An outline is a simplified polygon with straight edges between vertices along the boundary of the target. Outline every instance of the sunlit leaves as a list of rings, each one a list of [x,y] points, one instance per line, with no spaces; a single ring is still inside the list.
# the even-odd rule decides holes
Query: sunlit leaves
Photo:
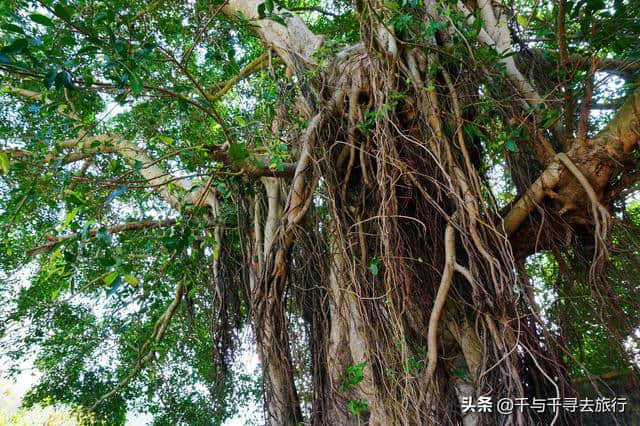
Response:
[[[78,208],[75,208],[69,212],[65,217],[62,226],[62,228],[67,228],[71,223],[77,214],[78,212]]]
[[[126,282],[130,284],[134,288],[138,286],[140,282],[138,278],[133,275],[129,274],[125,274],[123,277]]]
[[[116,271],[114,271],[104,276],[103,280],[105,284],[111,286],[116,280],[119,276],[119,273]]]
[[[10,165],[10,161],[7,153],[3,151],[1,152],[0,153],[0,171],[5,175],[9,173]]]

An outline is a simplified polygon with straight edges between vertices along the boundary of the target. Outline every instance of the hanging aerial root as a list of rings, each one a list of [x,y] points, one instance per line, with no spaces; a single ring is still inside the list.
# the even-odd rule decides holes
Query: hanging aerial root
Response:
[[[455,244],[455,232],[452,222],[446,225],[444,240],[445,252],[445,263],[443,273],[431,313],[428,328],[428,362],[425,375],[427,383],[431,383],[436,370],[438,353],[438,342],[437,338],[438,332],[438,323],[452,283],[456,263]]]
[[[590,201],[592,214],[595,228],[595,249],[593,257],[593,263],[590,269],[590,278],[593,283],[596,270],[601,263],[605,258],[607,253],[606,242],[609,225],[609,214],[605,207],[600,203],[592,186],[584,175],[569,158],[566,154],[560,153],[555,156],[574,176],[582,186]]]

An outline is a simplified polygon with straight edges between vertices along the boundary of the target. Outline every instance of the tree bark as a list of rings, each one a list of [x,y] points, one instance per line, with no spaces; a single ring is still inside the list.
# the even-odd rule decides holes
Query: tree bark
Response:
[[[435,92],[426,68],[435,56],[401,51],[391,30],[370,24],[372,44],[345,49],[332,65],[335,69],[321,69],[324,85],[334,90],[323,98],[335,103],[338,114],[321,112],[311,118],[284,212],[270,205],[279,194],[263,179],[270,204],[265,226],[261,277],[256,277],[256,293],[264,292],[254,304],[258,346],[265,373],[267,402],[271,424],[292,424],[302,419],[292,366],[282,298],[286,279],[287,257],[293,242],[291,228],[304,214],[303,201],[308,199],[300,173],[310,164],[314,149],[309,134],[324,131],[323,139],[348,141],[339,155],[334,156],[325,148],[323,158],[329,164],[323,176],[333,201],[332,236],[328,307],[330,316],[326,359],[331,393],[323,405],[332,409],[325,416],[336,424],[355,424],[362,420],[372,425],[408,421],[435,422],[449,402],[438,399],[454,395],[458,408],[463,397],[478,397],[487,386],[484,374],[488,362],[495,363],[497,382],[510,396],[525,397],[524,375],[537,368],[544,372],[533,352],[519,354],[513,349],[520,344],[529,351],[535,344],[517,328],[521,306],[513,292],[515,263],[541,247],[521,237],[540,203],[552,203],[554,210],[572,223],[596,222],[596,236],[600,235],[597,223],[604,192],[612,175],[637,146],[640,91],[635,92],[605,129],[589,141],[576,141],[566,153],[553,153],[548,141],[530,141],[551,155],[540,175],[503,218],[484,209],[481,189],[462,134],[462,115],[452,78],[443,70],[456,115],[453,125],[442,107],[443,95]],[[233,0],[224,7],[227,14],[241,13],[252,21],[266,46],[273,49],[296,74],[314,64],[312,54],[322,43],[295,14],[286,26],[258,16],[259,0]],[[397,320],[394,331],[405,338],[408,334],[428,347],[425,372],[399,386],[395,377],[381,370],[376,358],[389,351],[387,336],[372,319]],[[392,238],[409,235],[410,225],[388,222],[390,217],[417,218],[426,205],[437,218],[430,221],[439,235],[446,225],[447,254],[440,235],[425,249],[417,241],[410,249],[440,252],[431,257],[432,277],[404,264],[412,252],[393,253]],[[393,79],[401,73],[416,89],[405,102],[408,117],[412,106],[425,116],[398,131],[406,117],[375,117],[376,133],[371,137],[355,128],[369,108],[388,104],[388,93],[399,87]],[[488,0],[474,5],[484,24],[478,39],[504,55],[513,49],[505,12]],[[500,60],[524,110],[546,101],[519,69],[511,54]],[[389,205],[362,219],[354,198],[372,200],[371,192],[379,193]],[[401,266],[386,265],[383,277],[364,277],[362,270],[373,257],[369,250]],[[354,227],[362,236],[362,223],[368,218],[378,221],[371,231],[383,235],[372,248],[367,236],[355,242],[346,232]],[[472,298],[472,313],[446,308],[451,302],[450,291]],[[480,414],[458,414],[445,420],[474,426],[494,419]],[[407,152],[416,140],[433,170],[411,170],[411,164],[421,157]],[[364,361],[363,378],[354,386],[345,386],[345,370]],[[365,399],[368,404],[360,419],[350,413],[347,404]],[[551,396],[559,387],[550,379],[536,389]],[[533,424],[533,418],[517,413],[508,419],[515,424]],[[457,377],[449,359],[454,359],[468,371],[468,377]],[[422,387],[413,406],[408,406],[407,394]],[[363,290],[378,295],[379,286],[387,289],[384,303]],[[459,1],[457,8],[472,20],[471,8]],[[425,289],[416,276],[441,285]],[[431,200],[427,187],[442,197],[438,202]],[[416,294],[428,301],[416,309]],[[408,206],[412,197],[425,202],[418,206]],[[403,349],[399,359],[407,363],[409,351]],[[444,128],[458,129],[451,139]],[[276,232],[273,220],[277,215],[281,221]],[[377,48],[383,51],[382,57],[370,53]],[[327,122],[343,126],[322,128]],[[564,129],[555,129],[557,135],[564,137]],[[372,184],[369,173],[377,173]],[[439,182],[430,187],[429,179]]]

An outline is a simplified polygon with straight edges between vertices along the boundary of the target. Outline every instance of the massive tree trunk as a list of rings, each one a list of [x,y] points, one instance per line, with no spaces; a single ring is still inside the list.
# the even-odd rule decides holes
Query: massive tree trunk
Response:
[[[609,125],[596,136],[589,139],[580,124],[575,138],[560,121],[546,132],[536,130],[538,119],[528,111],[543,104],[546,93],[518,69],[504,10],[491,2],[460,3],[455,7],[472,23],[474,14],[484,21],[478,40],[503,55],[499,65],[507,76],[499,88],[508,100],[503,119],[519,122],[527,129],[531,155],[540,166],[540,175],[504,213],[485,197],[485,183],[479,176],[474,142],[463,129],[466,122],[473,122],[486,70],[469,68],[468,63],[451,63],[438,53],[454,35],[445,31],[436,34],[425,49],[404,44],[375,17],[376,1],[361,5],[363,43],[346,48],[325,64],[317,65],[311,55],[322,43],[295,14],[284,26],[270,19],[259,19],[258,0],[233,0],[224,7],[229,15],[240,11],[254,22],[256,32],[283,60],[298,81],[304,81],[299,113],[310,121],[300,141],[298,167],[290,185],[275,178],[264,179],[267,213],[263,219],[259,200],[255,201],[252,252],[246,256],[255,264],[251,287],[251,307],[264,374],[268,418],[272,425],[295,424],[303,420],[291,354],[292,345],[284,302],[296,233],[321,233],[330,241],[321,273],[328,277],[323,292],[308,289],[316,307],[327,314],[321,322],[313,320],[312,347],[323,356],[313,356],[312,374],[322,390],[310,410],[312,424],[444,424],[534,424],[550,422],[575,423],[570,413],[462,413],[461,401],[489,393],[497,398],[562,397],[573,395],[560,355],[539,344],[542,325],[532,311],[534,304],[528,282],[517,274],[527,256],[543,248],[557,248],[553,227],[540,222],[543,210],[590,235],[596,240],[590,278],[595,281],[606,250],[610,214],[605,206],[611,179],[637,146],[640,91],[630,98]],[[332,222],[328,230],[301,220],[312,204],[319,177]],[[422,19],[445,20],[428,1]],[[320,68],[311,82],[302,73],[312,67]]]

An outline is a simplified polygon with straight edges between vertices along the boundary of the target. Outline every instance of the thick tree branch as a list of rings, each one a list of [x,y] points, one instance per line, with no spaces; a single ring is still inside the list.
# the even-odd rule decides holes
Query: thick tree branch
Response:
[[[637,144],[640,139],[640,89],[636,89],[629,97],[620,108],[615,116],[609,122],[605,128],[599,133],[598,138],[618,138],[623,144],[623,148],[625,152],[630,152]]]
[[[478,5],[484,24],[478,36],[480,41],[494,48],[501,56],[500,61],[504,66],[510,81],[513,83],[528,106],[533,106],[543,102],[542,98],[531,84],[522,74],[517,67],[513,55],[508,55],[512,50],[513,44],[507,23],[506,15],[503,13],[496,14],[493,8],[490,0],[479,0]],[[466,16],[469,23],[473,23],[475,19],[471,12],[462,1],[458,1],[457,6],[460,11]]]
[[[596,137],[588,141],[587,146],[576,141],[570,151],[565,154],[575,164],[575,157],[584,156],[589,152],[595,152],[599,151],[606,154],[608,161],[619,162],[629,155],[633,149],[637,147],[640,137],[640,89],[638,89],[626,100],[616,115]],[[541,202],[549,190],[555,187],[560,181],[563,168],[560,160],[556,157],[529,189],[513,206],[504,218],[504,227],[507,235],[512,235],[526,219],[537,204]],[[594,187],[595,192],[602,190],[607,184],[614,167],[599,167],[591,173],[580,172],[586,175],[590,185]],[[576,194],[577,197],[583,194]]]
[[[504,218],[504,228],[507,235],[512,235],[525,220],[533,209],[544,199],[548,189],[552,188],[559,182],[562,169],[560,162],[555,158],[540,176],[531,186],[525,194],[516,202],[508,213]]]
[[[619,76],[628,80],[636,72],[640,71],[640,59],[628,59],[606,58],[598,58],[597,66],[597,70],[605,72]],[[592,64],[593,58],[577,54],[572,54],[569,58],[569,62],[573,68],[583,70],[589,70]]]
[[[145,151],[131,142],[118,136],[106,135],[99,135],[97,136],[88,136],[77,139],[72,139],[64,141],[59,144],[60,148],[75,149],[80,152],[87,150],[91,152],[106,150],[109,152],[116,152],[120,154],[135,168],[139,168],[139,173],[147,180],[149,185],[158,187],[158,192],[167,202],[172,207],[179,211],[181,203],[177,196],[166,187],[165,184],[171,182],[178,186],[185,191],[191,190],[191,184],[184,179],[177,179],[156,164],[156,162],[149,157]],[[190,195],[193,199],[194,194]]]
[[[244,175],[252,178],[271,177],[280,177],[291,178],[294,174],[298,163],[289,162],[283,164],[280,170],[271,168],[266,158],[262,158],[258,156],[245,160],[239,164],[232,159],[224,147],[218,146],[214,146],[209,148],[210,155],[213,160],[223,163],[227,168],[231,170],[230,174],[239,175]]]
[[[574,176],[583,188],[591,203],[592,215],[595,227],[595,237],[596,249],[594,252],[593,265],[590,272],[592,280],[594,279],[595,267],[599,260],[606,255],[606,246],[605,241],[609,220],[609,213],[601,204],[596,193],[591,184],[584,175],[569,158],[565,153],[559,153],[557,158]]]
[[[261,0],[230,0],[223,9],[224,14],[233,15],[240,13],[250,20],[255,30],[265,43],[266,47],[273,48],[291,70],[299,70],[303,66],[314,63],[311,55],[323,44],[323,37],[314,34],[306,25],[298,15],[294,14],[289,18],[285,18],[287,25],[285,26],[273,20],[265,18],[261,19],[258,12],[258,6],[264,2]],[[288,12],[286,9],[279,9],[273,12],[281,14]]]
[[[169,220],[155,221],[140,221],[132,222],[110,226],[105,230],[109,234],[114,234],[128,231],[154,229],[172,226],[176,224],[176,219],[167,219]],[[81,238],[86,236],[86,238],[94,238],[98,235],[99,231],[98,229],[93,229],[85,234],[81,233],[73,233],[61,236],[54,237],[46,234],[45,237],[49,242],[45,244],[32,249],[27,252],[28,256],[34,256],[43,253],[47,253],[54,249],[56,245],[60,244],[61,242],[76,238]]]
[[[135,154],[140,157],[148,158],[144,152],[135,145],[116,136],[87,136],[83,134],[81,137],[62,142],[59,147],[67,149],[72,148],[79,148],[81,152],[74,152],[64,156],[64,161],[68,163],[82,159],[92,154],[105,153],[124,153],[129,152],[128,158]],[[241,164],[236,164],[231,158],[223,147],[215,146],[209,149],[212,159],[221,162],[231,170],[231,174],[244,175],[254,178],[266,176],[287,177],[292,177],[296,169],[296,163],[284,163],[281,170],[273,169],[263,159],[257,158],[245,161]],[[41,93],[25,89],[8,87],[10,93],[42,102],[43,97]],[[254,65],[242,71],[241,75],[249,75],[264,66],[263,59],[254,61]],[[159,91],[168,95],[177,97],[194,104],[199,105],[198,103],[183,96],[163,89],[148,86],[149,89]],[[234,84],[233,80],[228,82],[213,95],[214,99],[221,97]],[[76,121],[81,121],[80,117],[74,114],[69,114],[59,109],[60,114]],[[52,162],[59,158],[53,153],[44,158],[46,162]],[[27,153],[27,151],[20,152],[16,151],[15,155]],[[149,160],[146,164],[155,163]],[[48,104],[52,101],[44,100]],[[97,146],[94,142],[100,142]]]
[[[11,94],[16,95],[30,99],[40,101],[44,101],[45,105],[48,105],[52,103],[51,99],[44,98],[41,93],[22,88],[18,88],[11,86],[3,86],[2,88],[6,90]],[[78,115],[73,112],[68,112],[63,109],[65,108],[61,106],[56,110],[59,114],[75,121],[81,121],[81,119]]]
[[[250,63],[231,79],[223,83],[212,86],[211,89],[212,94],[211,101],[214,102],[219,100],[223,96],[237,83],[247,77],[265,68],[270,64],[268,52],[266,52],[254,60]],[[272,64],[277,61],[271,61]]]

